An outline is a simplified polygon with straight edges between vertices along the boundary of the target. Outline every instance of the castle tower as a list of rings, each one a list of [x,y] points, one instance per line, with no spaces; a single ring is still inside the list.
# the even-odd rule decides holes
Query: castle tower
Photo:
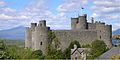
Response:
[[[32,48],[32,44],[31,46],[32,40],[32,33],[31,28],[27,27],[25,33],[25,48]]]
[[[36,26],[37,26],[37,23],[31,23],[31,30],[34,31]]]
[[[82,15],[84,16],[80,16],[77,18],[71,18],[71,26],[72,30],[82,30],[87,29],[88,25],[87,27],[87,14]]]
[[[112,25],[106,25],[106,31],[105,35],[106,33],[106,39],[105,37],[106,40],[105,41],[108,47],[112,47]]]
[[[112,46],[112,41],[111,43],[112,39],[112,26],[110,25],[105,25],[105,23],[103,23],[99,21],[99,22],[94,23],[96,24],[97,36],[99,37],[96,37],[100,40],[103,40],[106,44],[108,48],[111,48]]]
[[[75,30],[78,22],[78,18],[71,18],[71,29],[74,30]]]
[[[31,23],[31,28],[27,27],[25,33],[25,47],[28,48],[32,48],[32,44],[31,46],[32,42],[32,32],[35,31],[35,27],[37,26],[37,23]]]
[[[32,41],[33,41],[32,46],[33,50],[41,50],[43,53],[44,55],[46,53],[46,49],[48,42],[48,33],[49,29],[50,28],[46,27],[46,22],[47,21],[44,20],[40,21],[37,27],[35,27],[35,31],[33,33],[32,38],[33,36]]]

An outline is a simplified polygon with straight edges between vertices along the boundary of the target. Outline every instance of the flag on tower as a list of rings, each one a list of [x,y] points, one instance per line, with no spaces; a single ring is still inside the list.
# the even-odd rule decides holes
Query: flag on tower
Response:
[[[82,6],[81,9],[84,9]]]

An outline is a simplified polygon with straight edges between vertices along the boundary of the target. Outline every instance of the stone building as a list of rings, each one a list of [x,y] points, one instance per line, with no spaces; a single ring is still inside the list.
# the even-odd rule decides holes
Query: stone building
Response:
[[[71,49],[71,60],[87,60],[87,56],[90,54],[88,53],[92,51],[91,50],[90,48],[77,48],[77,45],[74,45],[74,49]]]
[[[79,16],[76,18],[71,18],[71,29],[69,30],[52,30],[54,32],[56,36],[59,40],[61,44],[60,47],[62,50],[66,49],[72,41],[76,40],[77,41],[82,45],[90,44],[91,42],[97,40],[97,39],[99,40],[103,40],[106,44],[108,48],[109,46],[109,49],[112,45],[111,40],[112,42],[111,38],[112,40],[112,25],[107,25],[103,22],[98,21],[94,22],[93,18],[91,21],[93,22],[87,22],[87,14],[82,15],[84,16]],[[27,27],[25,35],[25,47],[28,48],[32,48],[34,50],[39,50],[39,49],[43,51],[44,55],[45,53],[47,44],[49,43],[48,35],[48,31],[51,30],[50,27],[47,27],[46,25],[46,21],[44,20],[42,20],[38,23],[40,24],[35,23],[31,23],[31,27]]]

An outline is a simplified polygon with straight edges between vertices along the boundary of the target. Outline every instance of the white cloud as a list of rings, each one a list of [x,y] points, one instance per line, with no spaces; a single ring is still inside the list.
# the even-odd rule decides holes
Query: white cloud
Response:
[[[0,3],[1,8],[2,7],[7,5],[6,4],[5,2],[1,0]]]
[[[0,14],[0,20],[6,20],[7,18],[7,20],[12,18],[12,17],[4,14]]]
[[[63,4],[59,5],[57,9],[59,12],[68,12],[79,11],[81,8],[82,7],[89,2],[87,1],[89,0],[65,0]]]
[[[29,5],[25,7],[26,8],[20,11],[14,10],[16,9],[12,9],[8,7],[0,8],[0,23],[6,23],[3,25],[0,24],[0,29],[3,29],[7,27],[12,28],[14,24],[14,28],[16,26],[22,25],[26,26],[30,26],[30,23],[33,22],[38,22],[40,20],[47,20],[47,24],[53,28],[60,29],[70,28],[70,17],[66,16],[67,15],[72,12],[72,13],[76,11],[78,11],[82,8],[80,7],[87,7],[87,4],[91,2],[88,2],[88,0],[63,0],[63,3],[58,6],[55,11],[57,11],[57,15],[56,13],[55,15],[53,11],[49,11],[49,8],[52,8],[50,7],[48,7],[47,3],[51,1],[49,0],[33,0]],[[116,29],[119,27],[120,19],[120,12],[119,14],[120,10],[120,3],[119,5],[120,0],[94,0],[93,3],[94,4],[91,8],[91,9],[93,12],[92,16],[96,18],[98,18],[104,20],[105,20],[105,22],[109,23],[115,25],[113,26],[115,30]],[[4,5],[5,7],[6,3],[4,1],[0,1],[0,6]],[[115,23],[111,23],[115,21],[117,23],[113,24]],[[116,26],[118,26],[118,27],[114,27]],[[7,22],[9,21],[10,23]],[[65,26],[64,28],[62,27]],[[1,3],[2,2],[4,3]]]
[[[113,25],[113,30],[115,30],[119,28],[120,28],[119,23],[120,25],[120,16],[119,18],[120,14],[120,3],[119,5],[120,1],[120,0],[94,0],[93,3],[94,4],[91,8],[91,9],[94,13],[93,12],[92,16],[98,19],[101,19],[108,23]]]
[[[0,29],[5,29],[7,27],[12,28],[16,26],[22,25],[26,26],[30,26],[30,23],[33,22],[37,22],[41,20],[47,20],[48,27],[49,26],[54,26],[54,28],[57,28],[63,24],[63,25],[67,25],[64,23],[66,23],[68,19],[65,17],[64,18],[64,13],[60,13],[56,15],[57,14],[53,14],[53,12],[49,11],[47,6],[47,3],[45,3],[49,1],[46,0],[37,0],[31,3],[27,6],[26,6],[24,10],[18,11],[15,10],[7,7],[0,9],[1,13],[0,11],[1,15],[0,13],[0,21],[4,22],[5,24],[6,25],[2,25],[0,23],[0,27],[1,26]],[[13,22],[18,24],[5,23],[8,21]]]

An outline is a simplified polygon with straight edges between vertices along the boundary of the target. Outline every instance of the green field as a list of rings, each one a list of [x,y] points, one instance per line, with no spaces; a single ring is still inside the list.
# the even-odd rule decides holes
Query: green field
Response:
[[[24,40],[12,40],[4,39],[0,39],[1,40],[3,40],[7,46],[15,46],[24,47]]]

